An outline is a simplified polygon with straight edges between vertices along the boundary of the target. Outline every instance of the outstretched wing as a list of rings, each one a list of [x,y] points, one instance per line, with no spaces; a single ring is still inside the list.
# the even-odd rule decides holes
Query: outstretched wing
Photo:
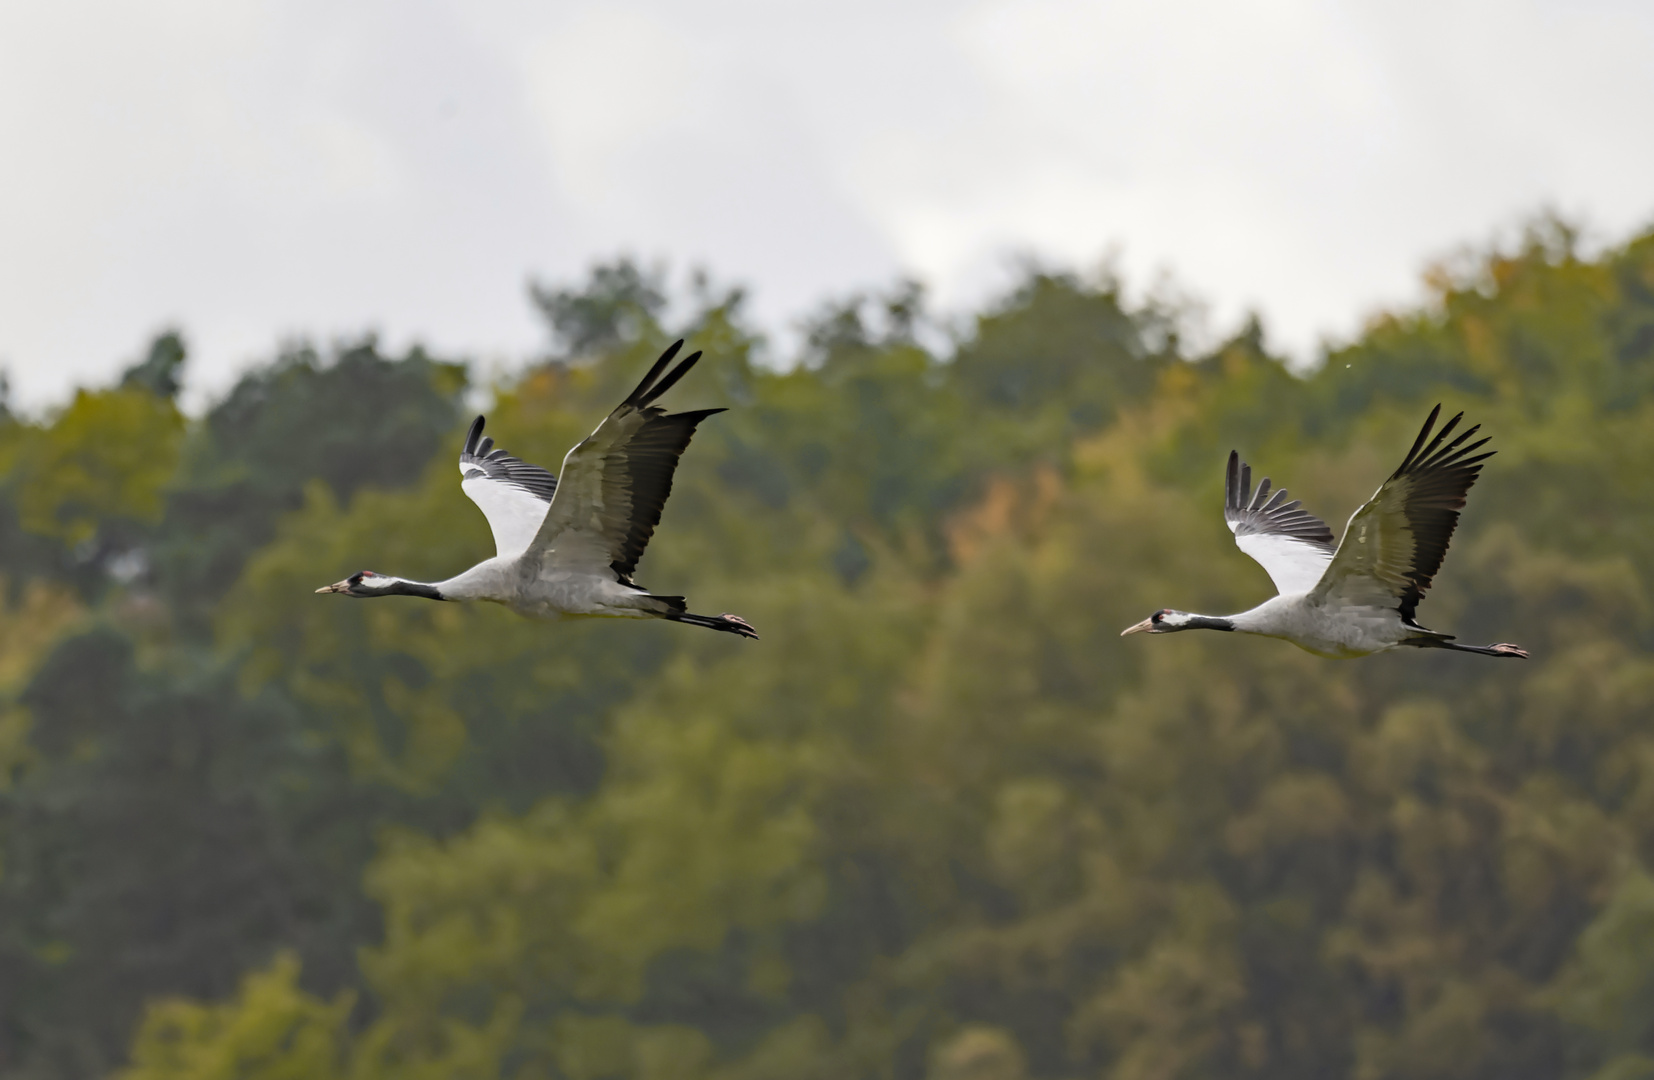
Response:
[[[557,487],[557,479],[549,471],[521,460],[494,446],[492,438],[482,438],[485,419],[479,415],[472,424],[459,460],[463,490],[485,514],[496,542],[497,557],[514,559],[525,551],[542,524]]]
[[[1467,493],[1492,451],[1474,455],[1488,438],[1464,445],[1479,429],[1479,424],[1446,441],[1462,419],[1462,412],[1450,419],[1431,440],[1430,436],[1442,407],[1435,406],[1401,466],[1351,518],[1342,542],[1314,595],[1350,606],[1370,606],[1396,610],[1407,623],[1414,623],[1416,607],[1442,563]]]
[[[653,403],[688,372],[703,354],[694,352],[668,373],[662,375],[684,343],[680,340],[667,349],[628,398],[565,457],[554,499],[529,549],[558,564],[591,568],[608,567],[627,584],[654,531],[671,488],[675,469],[699,422],[723,408],[669,414]]]
[[[1239,548],[1263,566],[1281,595],[1307,592],[1315,587],[1334,555],[1333,535],[1325,522],[1302,509],[1300,501],[1286,501],[1287,491],[1279,488],[1270,497],[1271,481],[1265,477],[1254,494],[1251,487],[1251,469],[1232,451],[1227,464],[1225,517]]]

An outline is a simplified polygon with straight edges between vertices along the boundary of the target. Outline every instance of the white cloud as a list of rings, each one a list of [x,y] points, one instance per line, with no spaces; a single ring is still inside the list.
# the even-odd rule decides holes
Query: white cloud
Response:
[[[666,21],[637,10],[597,8],[575,13],[565,24],[527,44],[521,55],[530,100],[543,126],[543,137],[552,169],[569,195],[586,205],[602,205],[617,189],[634,190],[639,186],[631,173],[629,151],[647,150],[650,144],[715,120],[719,87],[709,84]]]
[[[541,336],[521,293],[525,276],[569,277],[618,250],[703,264],[756,287],[760,318],[779,327],[824,296],[918,271],[952,303],[970,303],[1004,279],[1005,252],[1029,249],[1089,266],[1112,247],[1141,287],[1164,267],[1213,302],[1221,324],[1257,306],[1280,338],[1307,352],[1320,333],[1350,333],[1369,308],[1411,297],[1423,262],[1550,202],[1620,235],[1654,214],[1654,144],[1639,135],[1654,107],[1654,9],[1633,0],[1408,0],[1383,7],[1325,0],[925,0],[916,3],[615,0],[362,0],[345,6],[314,0],[44,0],[0,7],[0,353],[30,404],[60,398],[71,383],[106,378],[163,321],[179,320],[194,343],[196,399],[295,331],[326,337],[377,326],[396,345],[415,338],[497,359],[530,353]]]
[[[1244,307],[1260,307],[1290,345],[1306,354],[1320,333],[1353,330],[1364,310],[1411,295],[1418,269],[1429,256],[1553,201],[1621,231],[1646,219],[1654,200],[1640,182],[1654,165],[1654,146],[1629,136],[1654,102],[1654,67],[1634,59],[1654,44],[1654,13],[1624,6],[1434,4],[1378,9],[1295,0],[1241,4],[1212,0],[1159,3],[1088,0],[991,0],[958,20],[955,37],[993,90],[991,105],[966,127],[868,148],[862,189],[907,260],[944,284],[982,277],[993,244],[1026,244],[1079,262],[1118,242],[1131,277],[1145,281],[1156,267],[1172,267],[1233,321]]]

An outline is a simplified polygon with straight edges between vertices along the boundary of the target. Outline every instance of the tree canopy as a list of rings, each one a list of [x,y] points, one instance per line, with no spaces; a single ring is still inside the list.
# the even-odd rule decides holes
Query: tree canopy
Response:
[[[1292,373],[1256,324],[1208,352],[1181,343],[1174,312],[1128,302],[1116,281],[1035,269],[940,348],[914,284],[824,305],[790,368],[762,364],[739,294],[701,282],[678,304],[663,273],[618,260],[579,283],[534,287],[552,350],[516,375],[480,388],[458,360],[384,354],[375,343],[287,350],[195,419],[173,404],[185,338],[164,334],[128,374],[42,418],[0,416],[0,1077],[678,1080],[851,1077],[941,1080],[1654,1077],[1654,233],[1586,257],[1565,226],[1539,220],[1522,243],[1432,274],[1429,302],[1382,316],[1307,373]],[[486,524],[454,484],[466,395],[489,394],[489,432],[518,456],[552,466],[629,388],[663,344],[682,334],[707,354],[673,406],[733,406],[700,429],[638,580],[753,621],[759,643],[660,623],[531,623],[489,606],[335,600],[312,590],[356,569],[441,578],[492,552]],[[1161,606],[1236,612],[1270,595],[1264,572],[1235,549],[1221,518],[1223,461],[1232,446],[1326,519],[1339,523],[1388,475],[1437,401],[1483,425],[1495,448],[1420,619],[1470,640],[1517,640],[1534,654],[1524,666],[1425,652],[1338,663],[1237,634],[1120,639],[1119,630]]]

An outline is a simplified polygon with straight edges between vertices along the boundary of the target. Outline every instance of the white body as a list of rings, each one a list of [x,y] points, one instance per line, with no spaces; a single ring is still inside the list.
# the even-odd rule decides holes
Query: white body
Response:
[[[1346,659],[1364,656],[1394,648],[1419,635],[1420,630],[1405,626],[1397,611],[1316,600],[1309,592],[1277,596],[1248,611],[1228,617],[1234,631],[1286,640],[1318,656]]]
[[[579,616],[658,618],[667,608],[645,591],[621,584],[610,575],[600,575],[588,570],[524,559],[496,557],[485,561],[446,581],[435,583],[435,588],[447,599],[497,602],[524,616],[543,620]]]

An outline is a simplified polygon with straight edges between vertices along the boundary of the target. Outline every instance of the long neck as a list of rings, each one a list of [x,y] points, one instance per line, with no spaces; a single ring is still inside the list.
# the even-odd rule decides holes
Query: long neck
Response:
[[[439,599],[458,601],[503,599],[510,592],[511,570],[515,560],[505,560],[495,557],[477,564],[458,575],[426,587],[431,588],[440,593]]]
[[[1191,614],[1179,629],[1204,629],[1226,631],[1234,631],[1242,628],[1237,626],[1233,618]]]
[[[390,586],[382,591],[387,595],[400,595],[421,597],[427,599],[440,601],[449,599],[435,585],[398,578]]]

